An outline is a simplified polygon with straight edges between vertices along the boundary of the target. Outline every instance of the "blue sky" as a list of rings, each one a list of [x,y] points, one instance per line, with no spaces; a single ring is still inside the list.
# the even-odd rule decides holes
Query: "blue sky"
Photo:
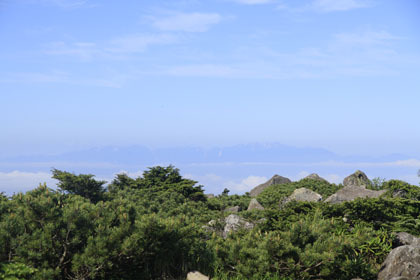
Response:
[[[58,154],[97,147],[142,145],[153,148],[180,146],[223,147],[252,143],[279,143],[290,146],[323,148],[342,155],[376,156],[400,153],[413,160],[420,159],[420,110],[420,32],[420,3],[416,0],[318,0],[296,1],[258,0],[109,1],[79,0],[5,0],[0,2],[0,112],[2,132],[0,139],[0,158],[33,155]],[[14,172],[26,172],[23,167],[10,170],[5,162],[0,169],[0,181]],[[412,173],[411,169],[401,173],[402,178]],[[269,174],[248,174],[266,178]],[[207,176],[204,171],[191,177]],[[386,177],[386,171],[374,173]],[[49,172],[41,167],[37,172]],[[416,161],[412,169],[419,167]]]

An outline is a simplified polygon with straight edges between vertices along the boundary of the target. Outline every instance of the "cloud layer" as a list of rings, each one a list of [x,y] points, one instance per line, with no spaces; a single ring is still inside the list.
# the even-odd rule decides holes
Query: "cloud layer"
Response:
[[[177,13],[164,17],[151,17],[152,25],[156,28],[163,31],[172,31],[195,32],[204,32],[210,29],[210,27],[221,22],[222,18],[220,14],[214,13],[203,13],[195,12],[193,13]]]
[[[0,192],[4,192],[10,194],[21,192],[25,192],[32,189],[36,188],[40,183],[47,183],[47,186],[51,188],[55,188],[56,180],[52,179],[50,173],[42,172],[24,172],[15,170],[11,172],[0,172]]]
[[[313,1],[312,6],[315,10],[318,10],[324,12],[345,11],[351,10],[353,9],[364,8],[369,6],[367,2],[366,1],[356,0],[317,0]]]

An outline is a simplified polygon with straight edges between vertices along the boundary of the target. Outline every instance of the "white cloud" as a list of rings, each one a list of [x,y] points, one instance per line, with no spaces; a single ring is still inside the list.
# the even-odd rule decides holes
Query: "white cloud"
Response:
[[[238,50],[227,55],[235,60],[227,58],[227,62],[218,64],[202,62],[193,64],[177,65],[162,67],[162,73],[175,76],[230,78],[280,79],[327,79],[339,77],[366,77],[391,76],[398,75],[397,66],[420,65],[420,57],[401,54],[396,49],[396,43],[402,39],[385,31],[374,31],[368,30],[363,32],[343,33],[333,35],[330,41],[322,46],[310,46],[299,49],[294,52],[281,52],[267,46],[253,47],[247,47],[243,46]]]
[[[95,7],[98,5],[94,4],[89,4],[89,0],[20,0],[22,1],[31,4],[39,4],[44,5],[53,6],[64,9],[72,9],[84,7]]]
[[[414,159],[409,159],[407,160],[400,160],[392,162],[385,163],[386,165],[393,166],[411,167],[416,168],[420,168],[420,160]]]
[[[190,65],[182,65],[170,67],[165,70],[166,74],[177,76],[181,76],[204,77],[219,77],[224,78],[228,77],[231,78],[238,77],[242,77],[247,74],[241,71],[243,71],[236,66],[219,64],[192,64]]]
[[[73,56],[85,61],[89,61],[96,58],[120,59],[129,54],[144,52],[151,46],[160,45],[165,45],[174,43],[178,40],[175,36],[168,34],[131,34],[115,38],[101,44],[89,42],[76,42],[72,43],[58,42],[54,42],[48,45],[45,51],[45,53],[52,55],[65,56]]]
[[[257,176],[249,176],[243,179],[239,180],[235,180],[217,175],[213,173],[209,173],[204,175],[190,174],[185,174],[183,177],[197,181],[199,185],[203,185],[206,193],[210,193],[217,194],[222,192],[224,188],[228,188],[231,191],[230,194],[243,193],[249,191],[256,186],[267,181],[267,177]]]
[[[175,36],[167,34],[134,34],[130,35],[124,36],[111,40],[110,45],[103,50],[113,53],[127,53],[125,54],[143,52],[149,47],[155,45],[165,45],[177,42],[177,39]]]
[[[87,1],[81,0],[43,0],[44,3],[55,5],[62,8],[74,8],[83,6],[87,4]]]
[[[315,166],[321,166],[344,167],[360,168],[365,167],[403,167],[416,168],[420,168],[420,160],[416,159],[409,159],[407,160],[401,160],[386,162],[351,162],[333,161],[329,161],[313,163],[312,163],[308,165]]]
[[[153,26],[161,30],[166,31],[173,31],[196,32],[204,32],[208,30],[211,26],[219,23],[223,19],[220,15],[216,13],[200,13],[197,12],[193,13],[177,13],[163,18],[151,17],[152,22]]]
[[[385,31],[364,31],[366,32],[352,33],[341,33],[334,36],[335,41],[334,44],[337,45],[351,47],[364,47],[383,46],[393,42],[393,41],[401,39],[398,37],[394,36],[389,33]]]
[[[248,176],[248,177],[238,182],[239,181],[228,181],[223,185],[226,187],[231,190],[235,193],[239,192],[241,193],[250,191],[253,188],[269,180],[265,177],[259,176]]]
[[[311,0],[302,6],[301,2],[296,1],[296,3],[290,2],[297,5],[292,5],[284,3],[279,3],[276,8],[278,10],[283,10],[289,12],[295,13],[310,12],[322,12],[320,13],[336,12],[354,10],[352,9],[366,8],[372,6],[371,0]]]
[[[63,72],[52,71],[48,73],[26,72],[17,73],[3,74],[1,78],[0,77],[0,82],[9,83],[18,83],[22,82],[33,83],[64,83],[69,81],[68,75]]]
[[[9,195],[20,192],[25,192],[32,189],[36,187],[41,183],[47,183],[48,187],[55,188],[56,183],[57,181],[51,178],[51,174],[44,172],[24,172],[15,170],[11,172],[0,172],[0,192],[4,192]]]
[[[34,72],[12,73],[7,73],[3,74],[0,78],[0,82],[7,83],[27,83],[31,84],[46,83],[51,84],[58,83],[63,84],[78,85],[99,87],[120,88],[122,85],[128,78],[127,76],[121,75],[116,74],[106,78],[91,78],[72,76],[67,73],[58,71],[51,71],[53,72],[40,73]]]
[[[83,60],[91,60],[94,56],[98,56],[104,52],[98,48],[96,44],[88,42],[77,42],[68,44],[64,42],[54,42],[49,44],[46,51],[47,54],[64,56],[65,55],[78,57]]]
[[[211,173],[202,175],[192,174],[186,174],[182,176],[186,178],[193,180],[198,182],[199,185],[202,185],[206,187],[205,188],[218,186],[221,187],[223,183],[223,182],[227,180],[218,175]],[[208,191],[208,189],[205,190]]]
[[[312,7],[316,10],[324,12],[345,11],[360,8],[364,8],[369,6],[367,2],[366,1],[356,0],[316,0],[312,2]]]
[[[272,0],[233,0],[236,2],[242,4],[249,5],[253,5],[266,4],[271,3],[274,1]]]

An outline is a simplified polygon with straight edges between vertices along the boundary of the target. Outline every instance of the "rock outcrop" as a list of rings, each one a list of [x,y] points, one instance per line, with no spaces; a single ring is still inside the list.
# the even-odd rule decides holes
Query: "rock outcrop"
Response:
[[[328,182],[327,183],[329,182],[325,179],[321,177],[317,174],[315,173],[313,173],[309,175],[304,178],[305,179],[309,179],[316,180],[324,182]]]
[[[420,238],[414,236],[406,232],[399,232],[395,234],[395,242],[396,246],[411,245],[420,247]]]
[[[280,202],[280,207],[281,207],[287,203],[294,200],[299,201],[314,202],[318,202],[322,200],[322,196],[319,194],[313,191],[306,188],[298,188],[288,197]]]
[[[227,237],[229,233],[236,231],[242,228],[249,230],[253,228],[254,224],[247,221],[239,216],[235,214],[232,214],[225,218],[225,226],[222,234],[225,239]]]
[[[264,208],[254,197],[250,202],[247,210],[249,211],[252,210],[264,210]]]
[[[384,190],[376,191],[367,189],[363,186],[357,186],[347,185],[326,199],[325,202],[328,202],[333,204],[340,203],[347,201],[352,201],[356,199],[357,198],[376,198],[380,196],[386,192],[386,190]]]
[[[365,173],[359,170],[356,171],[356,172],[346,177],[343,181],[343,185],[346,186],[366,186],[370,184],[370,181]]]
[[[412,280],[416,279],[420,279],[420,247],[411,245],[406,245],[395,248],[391,251],[385,260],[382,266],[378,275],[378,280],[403,279]]]
[[[224,210],[224,212],[228,212],[237,213],[241,210],[240,206],[235,206],[227,208]]]
[[[291,180],[287,178],[280,176],[276,174],[271,179],[264,183],[257,186],[250,191],[250,195],[251,197],[255,197],[259,195],[264,189],[272,185],[282,184],[291,183]]]
[[[186,280],[209,280],[210,278],[197,271],[192,271],[194,272],[189,272],[187,275],[187,276]]]
[[[215,197],[215,195],[213,194],[205,194],[206,198],[210,199]]]

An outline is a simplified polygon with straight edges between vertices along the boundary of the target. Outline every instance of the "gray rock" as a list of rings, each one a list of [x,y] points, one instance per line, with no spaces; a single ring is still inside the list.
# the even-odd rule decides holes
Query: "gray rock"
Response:
[[[280,176],[276,174],[271,179],[264,183],[257,186],[250,191],[250,195],[251,197],[255,197],[259,195],[264,189],[272,185],[276,185],[281,184],[291,183],[291,180],[287,178]]]
[[[409,245],[416,246],[420,247],[420,238],[414,236],[408,233],[404,232],[399,232],[395,234],[395,241],[397,246]]]
[[[247,221],[239,216],[235,214],[232,214],[225,218],[225,226],[222,234],[225,239],[227,237],[229,233],[234,232],[242,228],[249,230],[253,228],[254,224]]]
[[[319,194],[313,191],[306,188],[297,188],[299,189],[295,189],[293,193],[288,197],[281,202],[281,206],[289,202],[294,200],[298,201],[317,202],[321,201],[323,197]]]
[[[187,276],[186,280],[209,280],[210,278],[197,271],[192,271],[194,272],[189,272],[187,275]]]
[[[236,213],[240,211],[242,209],[238,206],[233,206],[235,207],[230,207],[225,209],[224,212],[231,212]]]
[[[400,279],[398,280],[407,279],[413,280],[416,279],[420,279],[420,247],[409,245],[405,245],[396,248],[391,251],[385,260],[382,266],[378,275],[378,280]]]
[[[370,181],[364,172],[357,170],[356,172],[350,175],[343,180],[343,185],[346,186],[366,186],[370,184]]]
[[[264,208],[254,197],[250,202],[247,210],[249,211],[252,210],[264,210]]]
[[[329,182],[325,179],[321,177],[317,174],[315,173],[313,173],[309,175],[304,178],[305,179],[309,179],[316,180],[324,182],[328,182],[327,183]]]
[[[352,201],[356,199],[357,198],[377,198],[386,192],[386,190],[384,190],[376,191],[367,189],[363,186],[345,186],[334,194],[327,198],[325,201],[333,204],[340,203],[347,201]]]
[[[216,231],[217,231],[217,221],[215,220],[210,220],[207,225],[203,225],[202,228],[206,231],[210,233]]]

